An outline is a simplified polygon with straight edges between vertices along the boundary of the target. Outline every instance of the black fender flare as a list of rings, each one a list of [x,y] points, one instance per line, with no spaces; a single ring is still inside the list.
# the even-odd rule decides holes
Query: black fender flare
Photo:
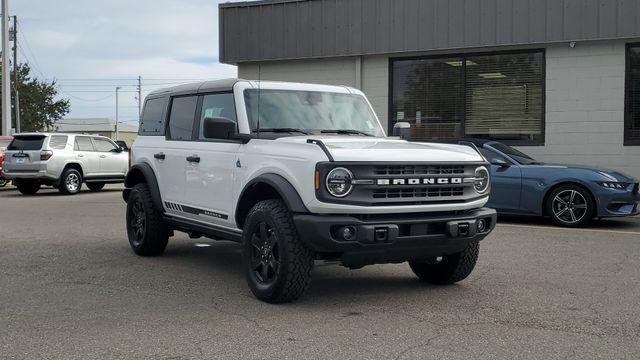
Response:
[[[140,163],[132,166],[127,173],[124,184],[125,188],[123,192],[123,198],[125,202],[128,202],[129,196],[132,189],[136,184],[143,182],[147,183],[152,196],[153,203],[159,211],[164,212],[164,208],[162,202],[158,184],[156,176],[151,166],[146,163]],[[142,176],[142,179],[139,177]]]
[[[250,191],[253,186],[260,183],[266,184],[274,188],[283,200],[288,208],[293,213],[309,213],[309,212],[297,191],[291,183],[283,177],[277,174],[271,173],[267,173],[254,178],[245,185],[238,198],[238,204],[235,210],[235,218],[237,223],[239,218],[240,204],[247,192]]]

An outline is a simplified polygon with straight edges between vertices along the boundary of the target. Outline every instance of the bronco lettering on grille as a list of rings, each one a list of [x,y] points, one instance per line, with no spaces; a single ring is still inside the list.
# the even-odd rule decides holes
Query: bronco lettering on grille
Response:
[[[459,177],[453,178],[409,178],[387,179],[378,179],[376,184],[381,186],[394,185],[418,185],[422,184],[429,185],[436,185],[459,184],[463,184],[463,178]]]

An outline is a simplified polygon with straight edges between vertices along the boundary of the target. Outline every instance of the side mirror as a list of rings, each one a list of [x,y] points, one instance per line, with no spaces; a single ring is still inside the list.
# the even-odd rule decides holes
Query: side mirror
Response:
[[[237,123],[227,118],[219,117],[208,118],[203,119],[203,137],[206,139],[229,139],[237,133]]]
[[[508,164],[505,160],[495,158],[490,160],[491,165],[495,165],[504,168],[509,167],[512,165]]]
[[[411,135],[410,123],[406,122],[398,122],[394,125],[393,130],[393,136],[400,137],[401,139],[408,140],[410,139]]]

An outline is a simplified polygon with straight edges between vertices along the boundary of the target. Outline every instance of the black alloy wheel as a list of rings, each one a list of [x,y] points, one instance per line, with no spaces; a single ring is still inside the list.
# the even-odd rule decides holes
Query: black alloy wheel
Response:
[[[284,303],[298,299],[309,286],[314,259],[314,253],[304,246],[298,235],[291,213],[282,200],[275,199],[261,201],[255,205],[248,214],[243,229],[243,261],[245,273],[250,290],[258,299],[270,303]]]
[[[139,197],[135,197],[137,198],[131,199],[132,203],[129,207],[129,211],[127,215],[128,219],[127,222],[130,230],[132,246],[139,247],[144,240],[146,232],[146,218],[143,206],[142,199]]]
[[[272,284],[279,273],[280,265],[280,259],[279,248],[277,240],[277,235],[272,225],[266,221],[262,221],[254,229],[251,239],[252,250],[251,259],[251,267],[253,274],[259,283],[266,285]]]
[[[126,221],[128,238],[131,248],[137,255],[144,256],[157,256],[163,253],[168,243],[169,231],[166,225],[162,219],[162,214],[154,205],[150,191],[147,184],[142,183],[134,186],[131,192],[127,203],[126,216]]]

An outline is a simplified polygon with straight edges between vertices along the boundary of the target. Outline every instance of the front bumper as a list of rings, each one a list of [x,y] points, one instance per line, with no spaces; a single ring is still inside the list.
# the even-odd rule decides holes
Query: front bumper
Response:
[[[634,184],[625,190],[605,189],[599,191],[596,195],[598,206],[598,217],[615,217],[634,216],[640,214],[640,194],[638,191],[638,185]]]
[[[311,249],[318,253],[330,255],[341,260],[346,266],[353,267],[382,263],[395,263],[413,260],[425,260],[462,251],[470,242],[483,240],[494,229],[496,222],[496,211],[487,208],[461,212],[352,216],[344,215],[293,214],[293,219],[302,241]],[[346,239],[343,235],[347,226],[354,235]],[[480,220],[484,221],[485,227],[483,231],[477,231]]]

